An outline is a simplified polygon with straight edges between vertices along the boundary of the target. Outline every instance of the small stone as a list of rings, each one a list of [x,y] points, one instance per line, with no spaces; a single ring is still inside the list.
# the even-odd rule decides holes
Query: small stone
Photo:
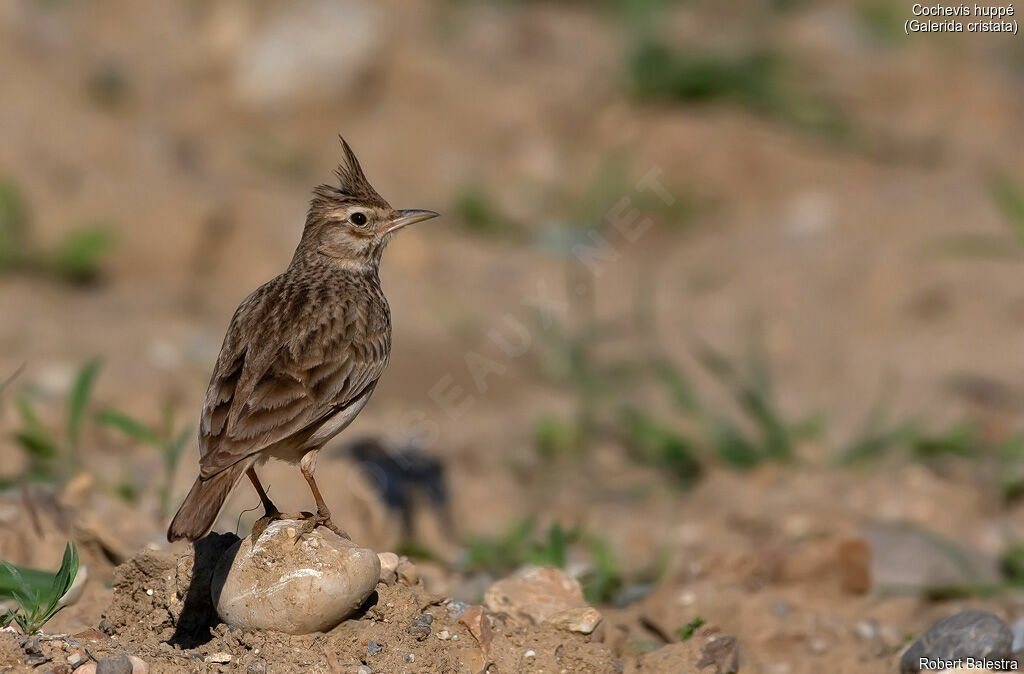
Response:
[[[451,638],[451,634],[447,629],[441,630],[438,634],[438,639],[443,640],[448,640]]]
[[[378,653],[382,650],[382,646],[371,640],[367,642],[367,651],[369,655],[373,655]]]
[[[977,610],[967,610],[953,615],[937,622],[903,654],[900,663],[901,672],[905,674],[920,672],[920,659],[963,660],[968,658],[996,660],[1010,657],[1013,637],[1010,627],[1001,619],[990,613]]]
[[[583,634],[591,634],[600,622],[602,618],[601,614],[594,608],[588,606],[584,607],[566,609],[547,618],[544,622],[560,629],[562,629]]]
[[[213,600],[219,616],[225,623],[247,630],[271,630],[293,634],[328,631],[357,610],[373,592],[380,575],[379,557],[371,550],[361,547],[325,528],[317,528],[297,541],[287,533],[288,526],[298,526],[294,521],[283,520],[270,523],[254,543],[251,536],[238,541],[224,554],[223,561],[213,574]],[[318,540],[319,548],[310,546],[311,540]]]
[[[149,664],[139,657],[134,655],[129,655],[128,658],[132,664],[132,670],[133,674],[148,674],[149,670]]]
[[[87,662],[80,665],[72,671],[76,674],[97,674],[97,663],[93,662]]]
[[[380,581],[388,585],[392,585],[397,581],[396,571],[400,561],[398,555],[392,552],[383,552],[378,554],[378,558],[380,562],[381,570]]]
[[[565,574],[561,569],[550,567],[528,567],[515,574],[492,585],[485,594],[485,605],[493,612],[507,615],[518,620],[527,620],[539,625],[555,615],[571,609],[592,609],[585,614],[587,621],[600,620],[600,615],[585,602],[579,582]],[[571,614],[578,618],[584,614]]]
[[[414,662],[415,658],[414,654],[410,653],[404,653],[403,658],[404,662],[409,663],[410,663]]]
[[[425,616],[421,616],[410,623],[406,628],[406,632],[421,641],[427,638],[431,633],[431,628],[428,621],[425,620]]]
[[[458,641],[460,639],[459,635],[455,634],[457,635],[452,635],[451,639],[454,641]]]
[[[824,639],[815,637],[810,639],[806,643],[806,647],[809,653],[816,655],[824,654],[828,649],[828,642]]]
[[[125,654],[116,656],[100,658],[97,662],[97,674],[132,674],[133,668],[132,663]]]
[[[458,621],[466,626],[486,655],[493,637],[493,630],[489,619],[484,612],[483,607],[475,605],[465,609]]]
[[[268,670],[267,664],[264,660],[257,658],[249,663],[247,670],[247,674],[267,674]]]
[[[865,641],[873,641],[878,638],[879,630],[877,623],[873,620],[867,620],[859,621],[855,626],[854,631],[857,637]]]
[[[231,662],[232,656],[225,652],[217,652],[207,656],[206,657],[204,662],[216,664],[225,664]]]
[[[399,581],[408,586],[412,586],[416,584],[417,578],[416,568],[415,565],[407,560],[403,560],[399,564],[396,570],[397,576]]]
[[[373,674],[372,670],[369,666],[365,665],[361,665],[356,669],[357,674]]]
[[[465,611],[469,608],[469,604],[461,601],[453,600],[447,603],[447,608],[450,614],[454,616],[455,619],[460,619]]]
[[[731,636],[719,636],[708,642],[701,651],[701,657],[697,664],[699,668],[714,666],[719,674],[736,674],[740,668],[740,650],[737,640]]]
[[[524,658],[531,658],[536,656],[536,651],[532,649],[528,649],[524,654]]]
[[[69,664],[74,665],[83,660],[85,655],[77,651],[76,651],[67,656],[67,660]]]
[[[433,615],[429,613],[424,613],[421,619],[425,622],[425,623],[429,625],[433,623],[434,617]]]

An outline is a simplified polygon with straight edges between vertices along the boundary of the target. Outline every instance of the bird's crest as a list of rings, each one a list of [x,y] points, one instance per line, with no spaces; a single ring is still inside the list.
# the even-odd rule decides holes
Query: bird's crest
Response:
[[[370,205],[389,208],[389,204],[382,198],[370,184],[363,171],[359,162],[351,148],[343,137],[339,136],[343,151],[343,157],[334,172],[338,179],[338,186],[320,185],[314,188],[315,195],[334,201],[358,201]]]

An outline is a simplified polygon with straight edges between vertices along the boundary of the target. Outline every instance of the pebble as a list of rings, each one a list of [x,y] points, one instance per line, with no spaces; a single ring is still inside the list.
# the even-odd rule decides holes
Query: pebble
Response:
[[[438,639],[443,640],[448,640],[452,637],[450,633],[446,628],[438,633]]]
[[[406,632],[421,641],[427,638],[431,633],[430,621],[426,620],[427,614],[412,621],[406,628]]]
[[[226,624],[249,630],[271,630],[293,634],[303,634],[328,631],[357,610],[374,590],[380,575],[380,562],[377,554],[338,536],[326,528],[317,528],[297,541],[286,530],[300,526],[296,521],[283,520],[270,523],[254,543],[251,536],[241,539],[224,554],[224,560],[213,573],[213,601],[219,616]]]
[[[493,630],[489,619],[484,612],[482,607],[478,605],[467,607],[462,613],[459,622],[466,626],[479,644],[482,650],[486,653],[493,638]]]
[[[416,568],[415,565],[407,560],[403,560],[399,564],[396,571],[397,575],[399,581],[408,586],[412,586],[416,584],[417,578]]]
[[[365,665],[360,665],[357,669],[357,674],[373,674],[372,670],[369,666]]]
[[[872,619],[859,621],[855,626],[854,631],[857,637],[865,641],[872,641],[878,638],[879,630],[877,623]]]
[[[268,670],[267,663],[263,660],[258,658],[249,663],[247,670],[247,674],[267,674]]]
[[[828,649],[828,642],[824,639],[815,637],[808,640],[806,646],[809,653],[816,655],[824,654]]]
[[[410,663],[414,662],[415,658],[414,654],[410,653],[404,653],[403,658],[404,662],[409,663]]]
[[[536,652],[532,649],[525,651],[524,656],[526,658],[531,658],[536,656]]]
[[[368,654],[373,655],[378,653],[382,650],[382,646],[371,640],[367,642],[367,650]]]
[[[133,670],[133,664],[126,655],[119,655],[117,656],[100,658],[97,662],[96,674],[132,674]]]
[[[1009,658],[1014,637],[1009,626],[997,616],[987,612],[976,610],[966,610],[940,620],[906,650],[900,662],[900,671],[904,674],[920,672],[919,665],[922,658],[945,660],[965,659],[969,657],[994,659]]]
[[[380,582],[390,585],[394,584],[397,578],[396,571],[400,561],[398,555],[392,552],[382,552],[377,554],[380,562],[381,571],[380,576]]]
[[[558,615],[559,627],[573,625],[581,629],[593,629],[600,620],[600,614],[586,603],[579,582],[566,574],[560,569],[552,567],[529,567],[493,584],[485,593],[485,603],[490,612],[507,615],[515,620],[526,620],[538,625]],[[562,613],[571,609],[589,609],[569,614]]]
[[[567,609],[548,617],[544,622],[560,629],[583,634],[591,634],[600,622],[602,618],[601,614],[594,608],[587,606],[585,607]]]
[[[150,668],[148,664],[140,657],[133,655],[129,655],[128,658],[132,664],[132,670],[133,674],[148,674]]]
[[[461,618],[463,614],[470,606],[470,605],[464,602],[455,600],[450,600],[447,605],[448,610],[457,620]]]
[[[205,663],[224,664],[231,662],[232,656],[225,652],[219,652],[206,656]]]

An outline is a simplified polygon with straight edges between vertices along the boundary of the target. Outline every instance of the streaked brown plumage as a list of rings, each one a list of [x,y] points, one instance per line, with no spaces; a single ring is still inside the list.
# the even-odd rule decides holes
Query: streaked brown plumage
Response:
[[[336,529],[313,477],[317,450],[348,425],[368,401],[389,360],[391,323],[388,304],[379,284],[378,268],[384,247],[398,228],[438,215],[429,211],[396,211],[371,187],[349,145],[342,140],[344,158],[336,172],[340,185],[315,187],[301,240],[287,270],[252,293],[236,310],[217,360],[202,413],[199,432],[200,474],[168,529],[169,540],[202,538],[212,527],[224,502],[242,474],[247,472],[263,503],[268,518],[281,516],[261,486],[254,469],[271,457],[299,463],[317,504],[317,515],[309,519],[310,528],[320,524]]]

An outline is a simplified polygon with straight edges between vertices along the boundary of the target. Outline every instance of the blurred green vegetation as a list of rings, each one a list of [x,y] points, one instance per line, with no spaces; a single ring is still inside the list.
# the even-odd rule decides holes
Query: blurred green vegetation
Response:
[[[173,509],[171,490],[176,469],[193,430],[188,424],[179,429],[175,421],[173,410],[165,406],[159,427],[153,428],[122,412],[114,410],[104,410],[96,415],[97,422],[105,426],[116,429],[138,444],[156,450],[161,456],[164,473],[162,481],[158,489],[158,498],[161,516],[169,516]],[[140,488],[131,482],[123,480],[118,487],[119,492],[125,500],[133,501],[138,499]]]
[[[24,482],[61,482],[72,476],[81,467],[80,446],[84,422],[91,404],[92,391],[101,363],[100,359],[94,358],[81,367],[75,375],[64,409],[65,418],[63,429],[50,427],[42,422],[32,396],[24,394],[17,398],[16,406],[21,422],[20,428],[13,433],[12,438],[17,446],[21,448],[28,459],[27,467],[22,475],[5,477],[1,486],[7,487]]]
[[[41,248],[35,243],[29,208],[22,193],[13,181],[0,179],[0,273],[12,271],[22,271],[75,284],[84,284],[93,282],[100,278],[103,266],[115,242],[112,224],[100,221],[91,222],[69,232],[51,248]]]
[[[1016,260],[1024,259],[1024,190],[1006,174],[997,174],[988,179],[988,189],[994,204],[1000,213],[1008,231],[1004,234],[980,234],[968,233],[945,236],[938,239],[936,249],[941,253],[951,257]]]
[[[625,578],[609,544],[598,536],[579,527],[568,530],[555,522],[544,532],[538,531],[535,520],[528,518],[513,524],[503,535],[495,537],[481,536],[470,539],[464,552],[461,567],[466,572],[488,572],[498,576],[507,574],[525,565],[550,566],[566,569],[570,561],[570,552],[576,550],[581,558],[586,558],[585,570],[579,578],[587,600],[592,603],[609,603],[625,583]]]

